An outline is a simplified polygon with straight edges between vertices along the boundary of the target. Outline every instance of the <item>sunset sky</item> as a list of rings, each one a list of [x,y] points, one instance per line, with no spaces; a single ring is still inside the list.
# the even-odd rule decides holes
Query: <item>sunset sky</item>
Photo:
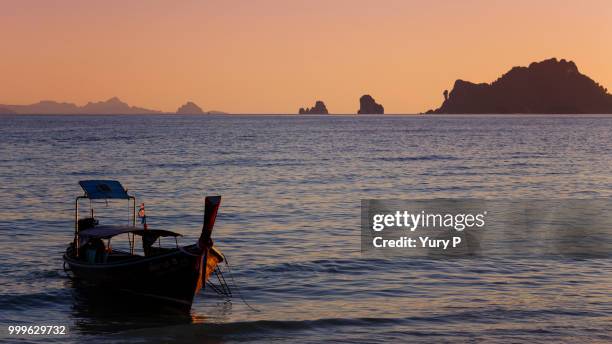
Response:
[[[581,71],[612,90],[612,1],[428,1],[390,0],[368,1],[347,0],[191,1],[54,1],[0,0],[0,104],[27,104],[46,99],[82,104],[117,96],[130,104],[172,112],[186,100],[192,100],[206,110],[220,110],[235,113],[295,113],[299,107],[311,106],[320,98],[332,113],[354,113],[358,108],[358,96],[368,93],[385,106],[386,113],[415,113],[438,107],[443,99],[442,94],[458,78],[478,82],[490,82],[513,66],[553,57],[575,60]]]

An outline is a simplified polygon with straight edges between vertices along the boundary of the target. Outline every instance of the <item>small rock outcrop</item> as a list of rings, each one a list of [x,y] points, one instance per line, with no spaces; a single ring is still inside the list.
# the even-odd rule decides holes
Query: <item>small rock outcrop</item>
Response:
[[[205,112],[196,104],[190,101],[187,102],[177,109],[176,114],[194,115],[197,114],[205,114]]]
[[[376,102],[372,96],[368,95],[364,95],[359,99],[360,103],[360,108],[357,113],[358,114],[384,114],[384,107],[380,104],[376,103]]]
[[[300,108],[298,113],[301,114],[328,114],[328,111],[324,103],[325,102],[318,100],[320,101],[316,101],[315,106],[311,108]]]
[[[607,89],[597,83],[587,76],[580,73],[575,63],[561,59],[552,58],[539,62],[533,62],[527,67],[515,67],[493,82],[476,84],[468,81],[457,80],[449,94],[444,92],[445,99],[439,109],[427,111],[434,114],[612,114],[612,95],[608,93]]]

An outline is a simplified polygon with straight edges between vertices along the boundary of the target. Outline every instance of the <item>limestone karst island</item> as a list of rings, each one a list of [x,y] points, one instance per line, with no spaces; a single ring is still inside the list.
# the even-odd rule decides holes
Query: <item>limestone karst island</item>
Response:
[[[552,58],[539,62],[532,63],[527,67],[515,67],[493,82],[477,84],[459,79],[454,84],[452,91],[443,91],[444,101],[438,109],[426,111],[430,114],[612,114],[612,95],[603,87],[587,76],[579,72],[578,68],[574,62],[561,59]]]
[[[380,104],[376,103],[375,99],[367,94],[362,96],[359,100],[360,106],[359,111],[358,109],[357,114],[384,114],[384,107]]]
[[[328,111],[323,101],[318,100],[312,108],[300,108],[298,112],[298,114],[328,114]]]

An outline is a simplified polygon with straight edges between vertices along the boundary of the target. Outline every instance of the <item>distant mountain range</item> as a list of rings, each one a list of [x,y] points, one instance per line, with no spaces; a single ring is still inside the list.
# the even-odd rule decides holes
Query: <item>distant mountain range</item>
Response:
[[[78,106],[72,103],[49,101],[47,100],[28,105],[4,105],[0,104],[0,114],[95,114],[119,114],[123,115],[140,114],[163,114],[164,112],[135,106],[131,106],[116,97],[104,101],[96,102],[90,102],[83,106]],[[181,114],[223,114],[223,112],[217,111],[211,111],[205,112],[193,102],[188,102],[179,108],[176,113]]]
[[[612,114],[612,95],[603,87],[584,74],[580,73],[574,62],[554,58],[532,63],[527,67],[515,67],[495,81],[489,84],[485,83],[477,84],[457,79],[450,93],[445,90],[443,94],[445,99],[440,108],[426,112],[433,114]]]
[[[482,83],[478,84],[458,79],[449,93],[448,89],[443,92],[444,100],[440,107],[426,112],[428,114],[612,114],[612,97],[608,90],[580,72],[574,62],[552,58],[531,64],[527,67],[514,67],[492,83]],[[78,106],[72,103],[49,101],[42,101],[28,105],[0,105],[0,114],[160,114],[167,112],[127,105],[116,96],[105,101],[90,102],[83,106]],[[367,94],[360,98],[360,108],[357,114],[384,114],[384,107]],[[193,102],[187,102],[172,113],[194,115],[225,114],[219,111],[205,111]],[[317,101],[314,107],[299,110],[299,114],[324,114],[329,113],[323,101]]]

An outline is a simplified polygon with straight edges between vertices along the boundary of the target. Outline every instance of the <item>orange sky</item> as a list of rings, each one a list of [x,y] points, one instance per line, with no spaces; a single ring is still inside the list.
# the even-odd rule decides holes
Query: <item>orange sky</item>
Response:
[[[440,106],[443,89],[451,87],[456,78],[479,82],[490,82],[514,65],[522,65],[554,56],[574,60],[581,71],[612,90],[612,1],[420,1],[398,0],[360,1],[356,0],[180,1],[56,1],[0,0],[0,104],[28,104],[44,99],[82,103],[117,96],[132,105],[172,111],[187,100],[193,100],[206,110],[220,110],[236,113],[295,113],[299,107],[313,105],[315,100],[322,99],[332,113],[354,113],[358,108],[358,97],[367,92],[384,105],[387,113],[415,113]]]

